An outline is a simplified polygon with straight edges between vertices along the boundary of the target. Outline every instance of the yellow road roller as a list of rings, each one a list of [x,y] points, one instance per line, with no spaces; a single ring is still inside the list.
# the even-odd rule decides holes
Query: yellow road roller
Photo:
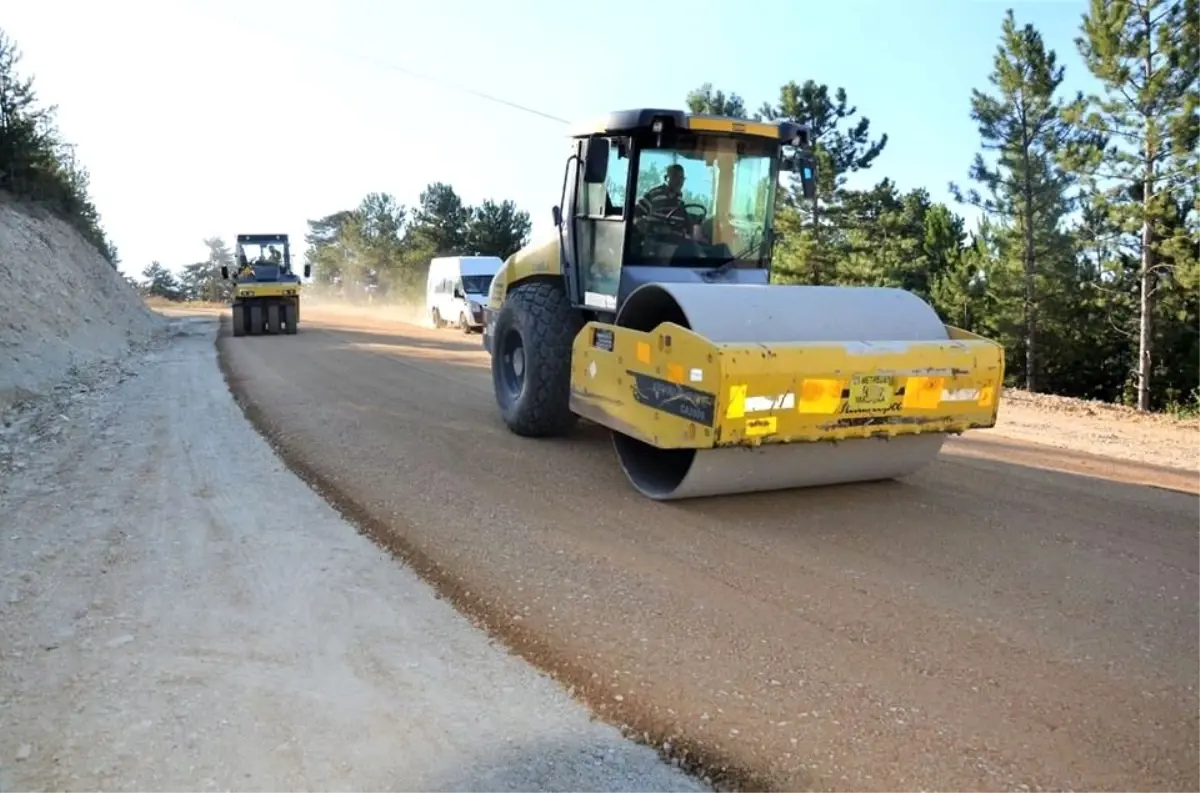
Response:
[[[789,122],[768,123],[656,109],[619,111],[573,132],[552,235],[513,254],[492,280],[485,317],[484,345],[490,354],[494,389],[501,417],[512,432],[529,438],[566,435],[581,416],[610,429],[617,457],[633,488],[651,499],[666,500],[896,478],[916,472],[936,457],[947,434],[995,426],[1004,362],[1000,344],[943,323],[925,300],[896,288],[777,285],[769,284],[777,193],[781,172],[793,173],[810,201],[814,194],[815,169],[808,128]]]

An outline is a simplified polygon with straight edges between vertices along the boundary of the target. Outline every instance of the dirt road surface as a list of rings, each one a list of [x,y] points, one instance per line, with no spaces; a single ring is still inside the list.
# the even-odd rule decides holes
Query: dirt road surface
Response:
[[[531,441],[510,435],[497,417],[480,337],[311,310],[297,337],[221,339],[222,360],[236,394],[293,466],[472,615],[587,699],[597,711],[745,786],[800,790],[1009,789],[1198,790],[1198,554],[1196,474],[985,436],[954,441],[931,468],[904,481],[662,504],[642,498],[624,480],[604,433],[592,427],[562,441]]]
[[[704,786],[598,720],[550,679],[495,645],[415,576],[353,528],[282,465],[231,399],[216,362],[214,318],[179,323],[171,342],[100,383],[63,396],[53,409],[30,415],[24,425],[0,430],[0,790],[704,790]],[[290,398],[309,398],[302,385]]]

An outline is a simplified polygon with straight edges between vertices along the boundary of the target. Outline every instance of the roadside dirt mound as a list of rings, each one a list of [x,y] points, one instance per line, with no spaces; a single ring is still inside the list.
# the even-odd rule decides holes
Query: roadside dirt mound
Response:
[[[0,193],[0,412],[19,402],[42,396],[67,379],[86,380],[89,369],[123,358],[129,350],[165,328],[165,321],[144,305],[140,297],[88,242],[67,224],[38,209],[26,206]]]
[[[1193,472],[1200,471],[1200,421],[1161,414],[1144,414],[1124,406],[1088,400],[1033,393],[1017,389],[1004,389],[996,428],[979,432],[1115,458]]]

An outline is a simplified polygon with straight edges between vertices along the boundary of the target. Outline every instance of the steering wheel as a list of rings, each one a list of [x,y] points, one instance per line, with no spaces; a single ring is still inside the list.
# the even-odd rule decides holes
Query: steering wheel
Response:
[[[652,225],[660,227],[650,233],[664,234],[664,228],[668,231],[668,236],[675,234],[683,235],[685,227],[701,223],[707,216],[707,210],[703,205],[694,203],[682,203],[665,212],[650,211],[646,213],[645,217]],[[698,215],[687,211],[690,207],[698,210]],[[680,215],[681,210],[686,218]]]
[[[683,219],[676,216],[681,210],[688,218],[692,224],[697,224],[702,222],[707,216],[707,210],[703,205],[696,203],[682,203],[661,216],[664,221],[671,223],[679,223]],[[693,213],[686,211],[690,208],[694,208],[700,211],[698,217]]]

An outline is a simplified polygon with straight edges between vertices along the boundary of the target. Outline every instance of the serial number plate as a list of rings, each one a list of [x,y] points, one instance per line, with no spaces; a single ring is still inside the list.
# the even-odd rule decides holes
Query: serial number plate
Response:
[[[876,410],[885,408],[895,400],[895,393],[891,377],[884,375],[854,375],[851,381],[848,399],[848,407],[852,410]]]

